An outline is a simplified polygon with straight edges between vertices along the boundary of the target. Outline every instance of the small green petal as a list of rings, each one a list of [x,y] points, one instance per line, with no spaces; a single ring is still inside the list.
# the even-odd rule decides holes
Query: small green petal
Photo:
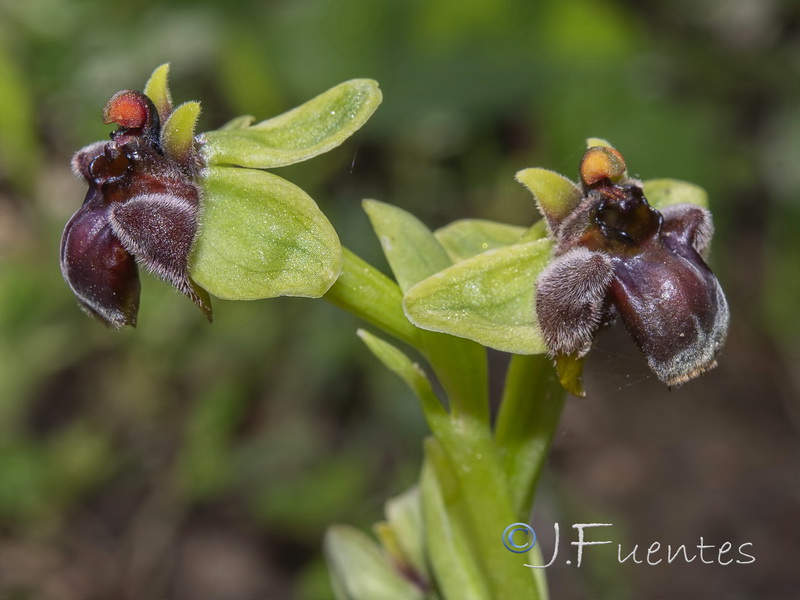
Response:
[[[278,176],[261,171],[223,167],[211,167],[202,171],[203,207],[200,231],[193,257],[191,274],[195,281],[211,293],[223,299],[248,300],[281,296],[321,297],[335,281],[342,269],[342,251],[336,232],[314,202],[303,190]]]
[[[704,189],[694,184],[674,179],[654,179],[643,182],[644,194],[651,206],[657,209],[662,209],[667,206],[684,203],[695,205],[704,208],[708,208],[708,196]]]
[[[200,103],[192,101],[183,103],[172,112],[164,124],[161,133],[161,144],[164,151],[169,157],[183,164],[189,164],[192,159],[194,147],[194,132],[200,113]]]
[[[235,165],[254,168],[274,168],[299,162],[325,152],[341,144],[364,124],[377,108],[382,98],[377,82],[367,79],[354,79],[338,85],[302,105],[276,117],[245,128],[218,130],[205,133],[202,137],[204,144],[201,151],[207,165]]]
[[[403,302],[406,315],[412,323],[423,329],[442,332],[473,340],[483,345],[509,352],[524,354],[542,353],[546,350],[535,315],[534,299],[536,279],[550,259],[551,243],[548,239],[521,244],[516,244],[483,253],[458,263],[422,281],[407,292]]]
[[[606,140],[602,138],[594,137],[589,137],[586,141],[586,145],[587,149],[590,148],[599,146],[603,147],[614,148],[614,146]]]
[[[526,228],[486,220],[474,219],[462,219],[454,222],[434,232],[435,237],[445,249],[453,262],[458,262],[484,252],[517,243],[526,232]]]
[[[516,177],[517,181],[524,185],[534,196],[539,211],[545,218],[552,230],[578,205],[582,195],[580,188],[567,178],[555,172],[539,168],[530,168],[517,172]]]
[[[388,558],[374,541],[365,534],[348,526],[338,525],[330,528],[326,534],[324,542],[325,555],[330,568],[331,579],[337,600],[424,600],[424,594],[412,583],[400,575],[389,562]]]
[[[242,115],[232,119],[223,126],[218,129],[221,130],[231,130],[244,129],[250,127],[255,121],[255,117],[251,115]]]
[[[420,281],[439,271],[448,267],[452,264],[444,249],[433,234],[417,217],[406,211],[392,205],[373,200],[365,200],[362,205],[369,218],[400,288],[404,292]]]
[[[145,86],[143,93],[151,99],[156,107],[162,124],[169,116],[173,107],[171,95],[168,84],[169,63],[165,63],[155,69]]]

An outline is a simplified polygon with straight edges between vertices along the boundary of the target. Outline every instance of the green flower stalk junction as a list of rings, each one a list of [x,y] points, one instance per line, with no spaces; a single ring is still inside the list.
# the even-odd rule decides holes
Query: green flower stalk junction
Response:
[[[363,319],[370,328],[357,333],[376,358],[403,380],[418,399],[430,430],[418,485],[386,504],[386,520],[374,526],[377,540],[348,526],[332,526],[324,544],[336,597],[349,600],[532,599],[548,597],[543,572],[520,568],[520,560],[500,544],[505,527],[530,515],[537,483],[568,391],[582,396],[581,365],[600,330],[620,319],[656,374],[666,385],[677,386],[714,367],[730,321],[725,296],[705,261],[713,231],[705,193],[695,185],[670,179],[639,181],[628,176],[624,157],[604,140],[591,138],[579,168],[579,184],[548,170],[532,168],[519,172],[516,179],[532,193],[543,220],[527,228],[476,219],[458,220],[434,232],[405,210],[372,199],[363,204],[394,275],[392,280],[342,246],[335,230],[310,196],[297,186],[267,170],[310,159],[337,146],[365,124],[383,99],[377,83],[364,78],[344,82],[291,111],[261,122],[244,115],[215,131],[194,134],[201,106],[193,101],[174,107],[167,83],[168,65],[157,68],[142,92],[125,90],[112,96],[102,113],[106,123],[118,125],[108,142],[92,143],[75,154],[72,170],[89,185],[85,201],[65,227],[61,251],[61,271],[83,310],[111,327],[135,326],[139,307],[139,266],[149,270],[187,296],[211,320],[211,297],[242,301],[289,295],[325,299]],[[498,413],[490,416],[486,348],[512,353]],[[530,562],[542,563],[532,548]]]

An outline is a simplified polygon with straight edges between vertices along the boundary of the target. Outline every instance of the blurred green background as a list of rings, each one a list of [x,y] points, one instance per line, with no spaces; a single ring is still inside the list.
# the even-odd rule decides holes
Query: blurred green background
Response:
[[[549,572],[553,598],[789,598],[800,584],[796,561],[800,545],[800,369],[800,36],[800,4],[791,0],[575,0],[305,0],[106,3],[98,0],[0,2],[0,599],[60,600],[169,598],[198,600],[329,599],[331,595],[319,549],[325,526],[339,520],[366,528],[380,517],[383,500],[414,483],[425,426],[413,399],[368,353],[353,334],[358,322],[321,301],[285,299],[247,303],[216,301],[214,325],[166,285],[145,276],[138,330],[110,331],[81,314],[58,269],[58,246],[62,228],[86,192],[69,171],[69,157],[79,147],[109,135],[99,116],[103,104],[117,89],[142,87],[153,68],[169,60],[174,99],[203,101],[202,130],[213,129],[239,113],[271,117],[350,77],[371,77],[380,81],[385,101],[369,124],[343,147],[307,163],[277,171],[315,197],[348,247],[385,269],[359,200],[369,196],[407,208],[434,228],[466,216],[529,224],[537,218],[530,198],[512,177],[521,168],[540,165],[575,177],[586,136],[607,137],[624,153],[631,172],[644,178],[668,176],[697,182],[709,191],[717,229],[711,261],[733,306],[731,333],[718,370],[672,393],[655,383],[620,329],[604,335],[588,367],[589,400],[570,400],[532,521],[536,526],[596,521],[615,523],[612,540],[632,545],[753,542],[757,562],[751,565],[617,565],[615,549],[577,570],[560,564]],[[499,375],[504,357],[492,355]]]

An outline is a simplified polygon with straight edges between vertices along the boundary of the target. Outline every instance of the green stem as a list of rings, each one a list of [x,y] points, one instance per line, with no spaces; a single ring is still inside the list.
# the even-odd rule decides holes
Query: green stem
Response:
[[[458,482],[460,502],[464,504],[466,515],[461,516],[474,554],[478,557],[484,579],[488,584],[494,599],[499,600],[514,599],[537,600],[539,595],[534,573],[523,565],[528,561],[525,555],[510,553],[502,544],[502,534],[506,527],[516,521],[504,472],[492,440],[484,434],[483,427],[470,427],[464,422],[454,424],[449,436],[444,436],[439,440],[449,462],[449,470]]]
[[[422,344],[421,351],[432,367],[449,400],[453,419],[457,421],[465,420],[485,428],[486,434],[490,435],[490,420],[488,396],[488,372],[486,350],[478,344],[469,340],[440,333],[420,330]]]
[[[504,393],[496,424],[495,441],[500,452],[506,479],[509,485],[515,515],[517,519],[525,520],[529,517],[537,483],[557,426],[564,403],[565,394],[549,358],[543,355],[514,355],[511,361],[506,378]]]
[[[419,336],[421,331],[412,325],[405,316],[402,309],[402,294],[397,284],[372,266],[347,249],[343,248],[344,265],[342,273],[324,297],[333,304],[380,328],[394,337],[414,347],[419,347],[420,343]]]
[[[454,415],[458,418],[464,416],[485,424],[488,432],[489,424],[488,393],[488,380],[485,349],[475,342],[439,333],[421,330],[412,325],[405,316],[402,306],[402,293],[397,284],[372,266],[347,249],[343,248],[344,265],[341,275],[325,295],[328,301],[378,327],[394,337],[418,349],[429,362],[448,397]]]

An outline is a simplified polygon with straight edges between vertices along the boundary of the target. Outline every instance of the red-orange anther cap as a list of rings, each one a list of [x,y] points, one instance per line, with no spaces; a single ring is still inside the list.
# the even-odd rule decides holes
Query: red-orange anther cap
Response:
[[[144,128],[148,120],[150,110],[146,98],[139,92],[131,90],[123,90],[115,94],[106,104],[103,110],[103,119],[105,124],[115,123],[125,128],[132,129]]]
[[[587,150],[583,157],[580,167],[580,174],[582,183],[586,186],[590,186],[604,179],[612,180],[623,175],[626,169],[625,161],[621,154],[613,148],[601,146],[595,146]]]

